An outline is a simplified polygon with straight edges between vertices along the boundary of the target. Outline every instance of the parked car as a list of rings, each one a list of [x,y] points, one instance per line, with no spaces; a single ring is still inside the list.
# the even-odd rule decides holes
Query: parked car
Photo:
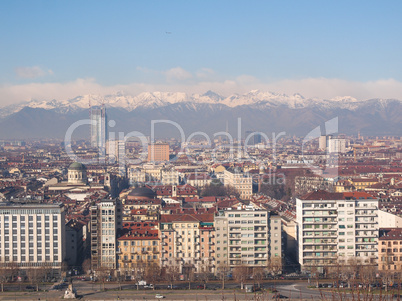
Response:
[[[160,294],[156,294],[155,297],[157,299],[162,299],[166,297]]]
[[[29,285],[25,287],[27,288],[25,289],[29,290],[33,290],[36,288],[33,286]]]
[[[204,285],[199,285],[198,284],[197,289],[204,289]]]
[[[273,297],[274,300],[281,299],[286,299],[289,297],[279,294],[280,293],[276,293]]]

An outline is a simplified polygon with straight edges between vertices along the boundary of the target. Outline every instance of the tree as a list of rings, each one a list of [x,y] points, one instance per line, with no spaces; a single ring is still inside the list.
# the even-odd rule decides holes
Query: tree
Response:
[[[154,262],[156,263],[151,263],[146,266],[145,273],[145,279],[148,283],[153,284],[153,290],[155,290],[155,286],[158,281],[159,281],[161,274],[161,269],[158,263]]]
[[[180,271],[179,267],[176,263],[177,260],[175,260],[174,263],[166,268],[165,279],[166,281],[170,283],[171,288],[172,290],[174,282],[178,280],[179,279]]]
[[[261,281],[264,277],[265,272],[263,267],[256,267],[254,268],[253,269],[253,279],[258,283],[258,287],[260,287],[261,283]]]
[[[107,267],[101,267],[97,269],[96,272],[97,277],[101,280],[102,286],[102,290],[105,291],[105,282],[106,282],[109,277],[110,279],[111,273],[111,269]]]
[[[226,289],[225,288],[225,281],[228,277],[229,267],[227,264],[222,263],[218,265],[217,270],[217,274],[218,278],[222,281],[222,290]]]
[[[86,258],[82,263],[82,269],[85,274],[90,274],[91,272],[91,260],[90,258]]]
[[[282,270],[282,258],[280,257],[277,257],[273,258],[269,261],[268,268],[272,275],[277,275],[281,274]]]
[[[65,261],[63,261],[61,265],[61,275],[62,277],[66,277],[68,269],[69,269],[69,266],[67,262]]]
[[[199,278],[204,284],[204,289],[206,289],[206,284],[210,278],[211,274],[211,263],[209,259],[205,259],[202,261],[202,265],[200,267]]]
[[[136,282],[137,287],[137,291],[139,288],[139,281],[143,280],[144,278],[145,270],[146,266],[144,262],[141,260],[140,260],[135,263],[135,264],[132,271],[132,276]]]
[[[9,272],[7,268],[8,267],[3,266],[1,267],[0,268],[0,279],[1,287],[1,291],[4,292],[4,282],[5,284],[8,280],[9,278],[8,274],[9,276]]]
[[[233,276],[235,280],[241,284],[241,289],[243,289],[244,283],[244,282],[248,277],[249,276],[248,272],[248,268],[246,265],[242,264],[233,268]]]
[[[31,284],[36,286],[36,291],[39,291],[39,288],[40,282],[41,284],[44,279],[44,274],[45,276],[44,269],[41,267],[32,267],[28,269],[26,275],[27,273],[28,280]]]
[[[219,180],[214,182],[210,184],[205,185],[201,192],[200,193],[201,196],[234,196],[238,199],[240,195],[238,191],[232,186],[228,185],[223,185]]]

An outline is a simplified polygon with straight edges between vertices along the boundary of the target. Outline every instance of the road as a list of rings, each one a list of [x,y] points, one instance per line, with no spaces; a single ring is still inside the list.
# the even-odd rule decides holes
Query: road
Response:
[[[231,282],[225,284],[225,290],[221,290],[221,284],[217,282],[207,283],[208,290],[197,289],[188,290],[188,283],[182,282],[175,284],[182,289],[172,290],[166,289],[167,285],[157,286],[155,290],[149,289],[143,289],[137,290],[136,285],[130,284],[121,284],[121,291],[118,283],[105,283],[106,291],[102,291],[102,283],[92,283],[88,281],[74,281],[74,286],[77,290],[78,294],[82,296],[82,300],[134,300],[138,301],[143,300],[156,300],[155,295],[158,294],[165,296],[165,300],[204,300],[250,300],[257,301],[273,300],[273,294],[266,291],[254,293],[246,293],[238,288],[239,284]],[[274,287],[280,295],[288,297],[289,300],[340,300],[344,301],[349,300],[368,300],[372,301],[379,300],[383,301],[390,300],[399,300],[391,296],[365,296],[361,292],[359,296],[344,291],[340,294],[336,291],[309,288],[307,281],[301,282],[296,282],[282,281],[280,282],[269,282],[261,284],[263,288]],[[24,292],[13,290],[12,286],[6,286],[7,291],[0,294],[0,300],[60,300],[64,294],[64,290],[50,290],[46,292]],[[43,289],[50,289],[50,285],[40,287]],[[191,285],[196,288],[197,283]],[[19,286],[15,286],[14,288],[19,288]]]

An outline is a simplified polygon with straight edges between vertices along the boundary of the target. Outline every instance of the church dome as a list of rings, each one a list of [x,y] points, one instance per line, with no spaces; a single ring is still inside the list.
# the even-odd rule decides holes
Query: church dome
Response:
[[[157,195],[156,192],[149,188],[145,187],[138,187],[131,191],[128,195],[131,198],[145,198],[152,199],[156,198]]]
[[[82,163],[75,162],[71,164],[68,168],[70,170],[78,170],[82,171],[86,170],[85,164],[84,166]]]

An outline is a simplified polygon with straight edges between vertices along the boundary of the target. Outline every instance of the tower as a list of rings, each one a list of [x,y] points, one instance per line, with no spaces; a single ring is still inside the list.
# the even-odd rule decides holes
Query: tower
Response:
[[[90,107],[91,133],[91,147],[98,148],[103,155],[105,154],[106,144],[107,138],[108,140],[106,129],[107,119],[106,110],[104,104],[100,107]]]

